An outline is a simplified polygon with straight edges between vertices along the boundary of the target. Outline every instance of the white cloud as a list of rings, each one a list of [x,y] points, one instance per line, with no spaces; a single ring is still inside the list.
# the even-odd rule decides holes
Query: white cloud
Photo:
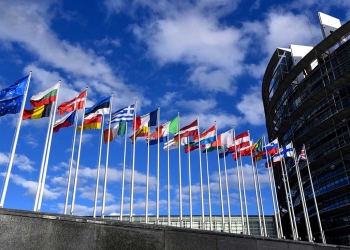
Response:
[[[24,49],[36,57],[40,63],[44,63],[48,64],[56,69],[62,70],[69,75],[69,81],[74,87],[76,81],[84,81],[86,86],[87,84],[92,91],[88,93],[90,98],[99,93],[103,95],[108,95],[113,91],[115,95],[114,102],[117,106],[122,106],[131,99],[137,99],[145,103],[149,102],[142,93],[131,85],[124,84],[121,79],[117,77],[113,69],[109,66],[104,57],[97,55],[91,48],[85,48],[81,45],[77,43],[73,44],[65,40],[60,40],[58,36],[50,29],[51,22],[55,16],[50,8],[55,8],[54,1],[23,1],[15,0],[10,2],[0,2],[0,39],[5,42],[9,42],[18,44]],[[40,71],[39,67],[35,65],[31,65],[37,72],[33,72],[33,77],[40,81],[40,90],[50,87],[60,79],[57,73],[53,70],[57,77],[48,81],[44,81],[47,77],[43,71]],[[25,68],[26,74],[30,68]],[[61,85],[65,88],[65,83]]]
[[[14,158],[13,165],[18,167],[20,170],[24,171],[31,172],[35,171],[35,169],[32,165],[36,162],[31,161],[27,156],[19,154],[15,154]],[[9,156],[5,154],[0,152],[0,165],[8,165],[9,161]]]
[[[244,118],[245,121],[251,124],[256,125],[263,125],[265,122],[265,118],[263,105],[261,97],[261,91],[260,87],[251,87],[248,93],[243,95],[241,100],[237,105],[237,109],[243,114]]]

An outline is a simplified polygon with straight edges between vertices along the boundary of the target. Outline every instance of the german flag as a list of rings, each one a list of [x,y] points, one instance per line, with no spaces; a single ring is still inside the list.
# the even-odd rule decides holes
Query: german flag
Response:
[[[96,129],[100,129],[101,127],[102,119],[102,115],[95,115],[97,116],[93,116],[88,119],[85,120],[83,124],[83,130],[86,131],[84,130]],[[79,131],[81,130],[81,126],[80,126],[76,129]]]
[[[50,115],[51,110],[52,106],[52,103],[46,105],[42,105],[30,110],[25,109],[23,113],[22,120],[31,119],[39,119],[45,117],[49,117]]]

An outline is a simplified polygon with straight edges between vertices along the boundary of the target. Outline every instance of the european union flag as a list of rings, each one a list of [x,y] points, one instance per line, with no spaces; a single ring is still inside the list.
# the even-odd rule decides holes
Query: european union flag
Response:
[[[28,77],[30,76],[26,76],[16,82],[7,88],[4,89],[0,91],[0,101],[9,100],[7,99],[12,99],[15,97],[22,96],[24,93],[28,80]],[[2,107],[1,105],[0,107]]]
[[[0,101],[0,116],[3,116],[7,114],[14,114],[19,113],[21,109],[21,105],[23,100],[23,95],[19,96],[18,96],[11,99],[5,100]]]

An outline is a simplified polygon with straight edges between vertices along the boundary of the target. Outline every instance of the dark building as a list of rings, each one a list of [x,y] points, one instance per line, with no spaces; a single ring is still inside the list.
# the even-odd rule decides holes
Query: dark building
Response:
[[[341,26],[339,20],[319,12],[321,28],[324,39],[314,47],[291,45],[289,49],[277,48],[269,62],[263,79],[262,92],[267,130],[270,141],[278,137],[280,144],[284,145],[292,141],[298,155],[303,144],[305,144],[321,220],[327,243],[332,244],[350,245],[350,83],[350,21]],[[291,160],[287,164],[288,174],[299,236],[306,241],[306,231],[296,173]],[[320,233],[306,164],[305,160],[299,164],[313,236],[316,242],[320,242]],[[276,164],[274,168],[279,206],[281,211],[284,234],[289,239],[291,232],[286,201],[282,175],[280,166]]]

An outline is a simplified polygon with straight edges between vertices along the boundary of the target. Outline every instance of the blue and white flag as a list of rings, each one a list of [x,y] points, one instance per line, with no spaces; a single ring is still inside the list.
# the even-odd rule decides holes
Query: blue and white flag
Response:
[[[121,109],[113,113],[111,119],[111,123],[116,123],[122,121],[132,121],[134,118],[134,104],[133,104],[129,106]]]
[[[23,95],[19,96],[18,96],[11,99],[4,100],[0,100],[0,116],[3,116],[7,114],[15,114],[20,112],[23,99]]]
[[[291,143],[290,143],[286,145],[281,148],[280,149],[280,155],[282,155],[286,158],[289,157],[294,158],[293,148]]]
[[[27,76],[19,80],[10,86],[0,91],[0,101],[4,101],[7,100],[12,99],[15,97],[22,96],[24,93],[28,80],[29,76]]]

